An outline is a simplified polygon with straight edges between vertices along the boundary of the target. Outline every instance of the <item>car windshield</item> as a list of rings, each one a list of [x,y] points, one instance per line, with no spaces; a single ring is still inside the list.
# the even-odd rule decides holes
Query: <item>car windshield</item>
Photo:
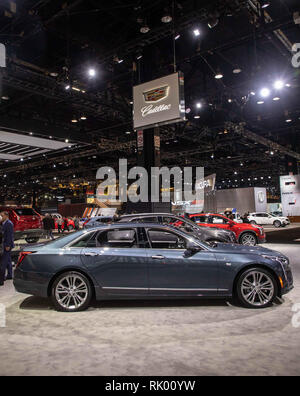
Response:
[[[23,208],[25,209],[14,209],[15,213],[19,216],[35,216],[36,214],[33,209],[27,208]]]

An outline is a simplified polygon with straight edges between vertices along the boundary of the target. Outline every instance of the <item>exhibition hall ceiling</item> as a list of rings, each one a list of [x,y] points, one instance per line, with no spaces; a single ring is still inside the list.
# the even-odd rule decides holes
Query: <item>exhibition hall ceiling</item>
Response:
[[[241,180],[271,176],[274,180],[287,171],[287,164],[297,165],[297,155],[300,151],[299,133],[300,127],[300,68],[292,67],[292,46],[300,41],[300,8],[297,0],[274,0],[264,9],[265,2],[254,0],[192,0],[168,1],[142,0],[101,2],[93,0],[71,0],[63,2],[56,0],[4,0],[0,6],[0,42],[5,44],[7,52],[7,67],[1,69],[2,79],[0,110],[0,129],[37,139],[35,143],[19,141],[7,142],[0,137],[0,174],[11,174],[7,186],[28,177],[28,187],[36,172],[43,173],[45,182],[67,181],[75,175],[78,180],[94,180],[97,168],[103,164],[115,166],[119,158],[126,158],[132,163],[136,163],[136,135],[133,130],[132,117],[132,86],[173,73],[175,56],[177,69],[185,75],[186,122],[161,128],[162,165],[204,165],[208,173],[218,173],[218,180],[229,186],[236,184],[243,186]],[[38,138],[50,141],[50,137],[66,146],[55,149],[37,145]],[[53,181],[53,166],[57,166],[55,181]]]

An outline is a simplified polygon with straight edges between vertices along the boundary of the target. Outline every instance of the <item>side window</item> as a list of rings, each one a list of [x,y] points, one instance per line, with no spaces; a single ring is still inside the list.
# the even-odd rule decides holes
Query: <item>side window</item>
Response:
[[[186,239],[174,233],[157,229],[152,229],[148,230],[148,235],[149,239],[152,249],[180,249],[185,250],[187,246],[187,242]]]
[[[143,224],[150,223],[154,223],[154,224],[158,223],[158,221],[157,217],[146,217],[142,218],[138,218],[133,220],[132,222],[140,223]]]
[[[88,233],[85,235],[79,240],[72,245],[70,246],[73,248],[96,248],[96,242],[95,233]]]
[[[162,219],[164,225],[173,225],[179,221],[175,218],[169,217],[163,217],[163,221]]]
[[[198,223],[204,224],[208,224],[209,222],[209,217],[207,216],[198,216],[200,217],[195,217],[195,221]]]
[[[105,231],[99,233],[97,237],[97,247],[114,248],[139,248],[137,235],[135,229],[116,229],[114,230]]]
[[[223,224],[227,224],[227,223],[226,219],[225,219],[221,217],[216,216],[212,216],[211,219],[211,224],[216,224],[216,225],[220,224],[218,225]]]

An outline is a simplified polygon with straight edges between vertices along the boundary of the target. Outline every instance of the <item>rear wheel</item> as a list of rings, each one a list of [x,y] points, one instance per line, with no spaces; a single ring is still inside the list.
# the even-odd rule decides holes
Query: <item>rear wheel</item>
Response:
[[[262,309],[268,307],[273,303],[276,298],[278,294],[278,288],[277,283],[273,275],[266,270],[259,268],[254,268],[246,271],[241,275],[238,281],[236,290],[236,294],[239,300],[245,307],[249,308],[258,309]]]
[[[244,233],[240,239],[240,244],[247,246],[256,246],[257,244],[257,239],[255,235],[251,233]]]
[[[78,312],[86,310],[89,306],[92,296],[92,288],[90,282],[83,274],[76,272],[68,272],[59,276],[55,281],[52,287],[51,297],[55,307],[58,311],[67,312]]]
[[[282,224],[281,223],[280,221],[276,221],[275,220],[274,225],[276,228],[280,228]]]
[[[26,238],[25,241],[29,244],[33,244],[38,242],[39,241],[39,237],[33,237],[29,238]]]

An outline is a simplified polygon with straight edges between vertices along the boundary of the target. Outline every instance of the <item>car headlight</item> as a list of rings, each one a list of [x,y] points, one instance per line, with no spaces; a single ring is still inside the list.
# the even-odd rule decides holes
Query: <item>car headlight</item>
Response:
[[[263,255],[264,258],[279,262],[286,270],[288,268],[290,264],[289,259],[286,258],[282,256],[273,256]]]
[[[286,280],[288,279],[287,272],[289,269],[290,264],[289,259],[286,258],[281,256],[263,256],[264,258],[269,259],[276,262],[280,263],[281,266]]]

